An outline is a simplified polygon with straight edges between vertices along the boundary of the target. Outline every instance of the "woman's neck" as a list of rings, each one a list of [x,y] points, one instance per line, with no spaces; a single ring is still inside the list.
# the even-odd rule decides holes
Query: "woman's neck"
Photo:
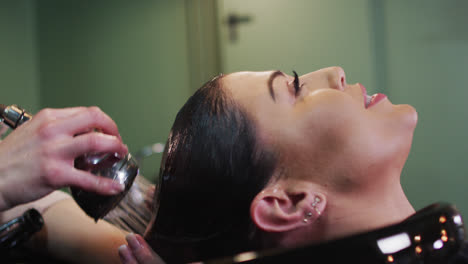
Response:
[[[319,231],[321,240],[328,240],[380,228],[403,221],[416,212],[408,200],[404,192],[399,181],[384,185],[380,188],[376,187],[361,191],[354,194],[339,195],[329,194],[326,210],[317,224],[320,225]]]

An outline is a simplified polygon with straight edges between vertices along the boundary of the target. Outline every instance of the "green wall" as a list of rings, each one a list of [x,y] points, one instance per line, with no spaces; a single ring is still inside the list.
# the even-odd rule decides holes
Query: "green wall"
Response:
[[[17,104],[33,112],[38,110],[40,106],[39,100],[36,39],[35,28],[35,11],[34,2],[27,0],[17,0],[15,1],[4,1],[0,2],[0,103],[5,104]]]
[[[133,152],[146,145],[165,141],[176,113],[190,94],[188,65],[185,12],[184,0],[173,1],[93,1],[89,0],[81,1],[43,0],[37,4],[37,25],[38,45],[40,52],[39,61],[41,94],[40,95],[41,107],[63,107],[83,105],[87,106],[96,105],[113,118],[118,126],[124,141]],[[152,165],[148,171],[149,161],[142,165],[144,175],[156,170]],[[152,164],[159,167],[159,158],[154,157]]]
[[[376,68],[374,64],[373,39],[372,25],[368,5],[368,0],[354,0],[350,1],[336,0],[295,0],[291,1],[277,0],[218,0],[218,8],[219,16],[222,70],[226,73],[249,70],[256,71],[274,70],[278,69],[290,74],[293,69],[300,75],[322,68],[332,66],[342,66],[346,72],[348,83],[359,82],[363,83],[371,92],[376,90]],[[235,40],[231,40],[232,29],[226,23],[228,16],[233,14],[250,18],[248,22],[241,23],[235,28],[236,36]]]
[[[186,13],[186,4],[185,0],[159,1],[138,1],[134,2],[119,0],[108,1],[10,0],[0,2],[0,78],[1,104],[17,104],[34,113],[45,107],[98,106],[116,121],[124,141],[133,153],[145,146],[158,142],[164,143],[176,113],[195,88],[189,87],[190,81]],[[143,175],[152,179],[159,167],[160,155],[153,155],[141,164]]]
[[[402,175],[403,186],[410,200],[417,209],[434,202],[445,201],[456,205],[466,220],[468,216],[467,190],[468,184],[468,112],[466,101],[468,97],[467,73],[468,69],[468,17],[465,12],[468,8],[468,1],[452,0],[443,1],[431,0],[417,0],[411,1],[398,0],[394,1],[384,1],[383,24],[386,46],[386,77],[389,96],[393,102],[408,103],[414,106],[418,112],[418,124],[415,131],[412,149]]]

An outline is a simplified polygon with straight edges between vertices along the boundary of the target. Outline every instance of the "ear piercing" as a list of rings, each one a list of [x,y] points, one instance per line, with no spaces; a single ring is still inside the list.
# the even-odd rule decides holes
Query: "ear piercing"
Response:
[[[320,217],[321,213],[316,206],[317,206],[317,204],[321,202],[321,201],[320,197],[317,197],[316,195],[314,202],[312,204],[312,208],[317,212]]]
[[[304,223],[307,223],[308,221],[308,217],[309,219],[312,215],[312,213],[311,212],[307,212],[304,219],[303,220]]]
[[[320,197],[316,196],[314,200],[314,201],[311,206],[312,206],[312,207],[320,217],[321,213],[316,206],[317,206],[317,204],[321,202],[321,201]],[[308,212],[305,214],[305,218],[303,220],[304,223],[307,223],[308,221],[308,217],[309,219],[312,215],[312,212]]]
[[[317,204],[318,203],[321,201],[320,197],[316,196],[314,201],[312,205],[314,208]]]

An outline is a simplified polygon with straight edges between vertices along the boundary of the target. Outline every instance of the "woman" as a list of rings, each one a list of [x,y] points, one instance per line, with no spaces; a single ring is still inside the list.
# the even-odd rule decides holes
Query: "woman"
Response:
[[[329,67],[298,77],[296,73],[289,75],[279,71],[257,72],[240,72],[218,77],[207,83],[192,96],[178,114],[170,134],[161,167],[159,192],[155,197],[159,207],[145,237],[154,250],[169,263],[188,262],[224,256],[248,250],[276,247],[294,247],[301,244],[328,240],[400,222],[415,212],[404,193],[400,183],[400,175],[410,150],[413,134],[417,121],[417,112],[410,105],[394,105],[384,94],[368,95],[362,84],[348,84],[343,69],[339,67]],[[127,259],[133,257],[125,251]]]

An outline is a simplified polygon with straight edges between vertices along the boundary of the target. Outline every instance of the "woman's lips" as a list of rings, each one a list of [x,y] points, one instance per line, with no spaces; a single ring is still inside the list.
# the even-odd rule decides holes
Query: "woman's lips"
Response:
[[[367,91],[365,87],[360,82],[359,85],[361,88],[364,99],[364,105],[366,109],[370,107],[387,98],[388,97],[384,94],[378,93],[371,96],[367,95]]]
[[[377,104],[381,101],[387,98],[386,94],[378,93],[373,95],[372,96],[370,100],[370,101],[369,105],[368,103],[366,108],[369,108]]]
[[[359,84],[359,85],[361,89],[363,95],[364,101],[364,107],[367,108],[367,92],[365,86],[360,83]]]

